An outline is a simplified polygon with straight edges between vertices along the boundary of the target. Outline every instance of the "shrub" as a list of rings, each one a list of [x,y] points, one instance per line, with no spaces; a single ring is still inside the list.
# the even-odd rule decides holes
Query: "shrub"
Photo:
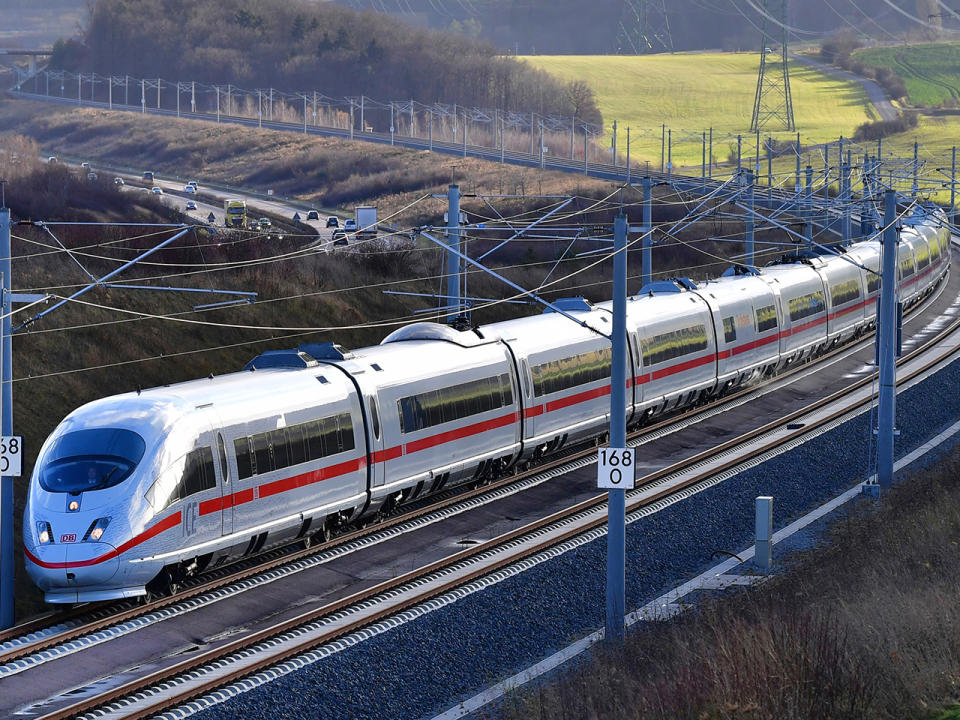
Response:
[[[862,42],[851,32],[846,31],[833,34],[823,41],[820,51],[820,55],[824,62],[843,66],[845,61],[849,60],[852,52],[862,46]]]
[[[858,141],[873,141],[891,135],[907,131],[917,127],[918,123],[918,114],[914,112],[901,112],[896,120],[868,122],[857,127],[853,140]]]

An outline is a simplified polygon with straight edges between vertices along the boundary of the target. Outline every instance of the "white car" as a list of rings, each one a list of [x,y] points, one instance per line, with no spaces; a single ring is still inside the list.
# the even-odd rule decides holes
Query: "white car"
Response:
[[[195,186],[189,184],[184,187],[184,192],[188,194],[196,194],[197,190]]]
[[[158,195],[163,195],[163,189],[155,185],[152,189],[153,194]]]
[[[345,220],[343,228],[347,231],[356,231],[357,227],[355,219],[350,218]]]

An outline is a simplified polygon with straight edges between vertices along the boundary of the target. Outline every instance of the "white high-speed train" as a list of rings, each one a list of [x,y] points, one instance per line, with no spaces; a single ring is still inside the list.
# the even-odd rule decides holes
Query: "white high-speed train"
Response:
[[[23,527],[26,568],[49,602],[68,603],[138,596],[177,579],[300,538],[324,536],[334,528],[477,478],[495,475],[512,466],[605,433],[609,423],[611,303],[593,305],[581,298],[557,302],[583,325],[554,312],[460,331],[434,323],[418,323],[396,330],[379,345],[349,352],[329,343],[263,353],[239,373],[105,398],[82,406],[65,418],[41,447],[30,485]],[[806,359],[873,326],[879,277],[880,257],[879,242],[860,242],[848,248],[843,256],[794,256],[762,269],[732,268],[721,278],[697,285],[685,279],[651,284],[628,302],[629,387],[624,412],[630,425],[687,406]],[[928,210],[905,227],[899,249],[900,301],[912,304],[931,291],[950,266],[950,237],[939,211]]]

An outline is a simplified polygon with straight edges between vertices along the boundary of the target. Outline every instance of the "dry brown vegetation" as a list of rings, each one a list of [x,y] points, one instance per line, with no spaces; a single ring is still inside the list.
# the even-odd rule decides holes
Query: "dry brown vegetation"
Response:
[[[185,180],[198,174],[207,183],[220,183],[262,192],[272,188],[277,194],[330,208],[339,207],[350,210],[354,204],[377,202],[382,217],[426,194],[444,192],[449,182],[459,182],[466,193],[476,190],[492,193],[530,194],[572,192],[579,194],[609,192],[609,183],[571,175],[380,145],[221,124],[76,108],[54,108],[47,104],[8,100],[0,103],[0,124],[10,132],[26,135],[36,140],[45,153],[125,167],[137,172],[148,169]],[[420,208],[397,219],[417,223],[423,212]]]
[[[674,621],[644,626],[630,635],[622,652],[599,655],[540,688],[518,693],[501,709],[503,719],[609,718],[786,720],[923,718],[960,697],[960,606],[957,602],[960,562],[960,449],[933,470],[916,473],[876,506],[865,501],[859,509],[833,526],[825,544],[801,555],[794,570],[757,587],[716,601],[706,601]]]

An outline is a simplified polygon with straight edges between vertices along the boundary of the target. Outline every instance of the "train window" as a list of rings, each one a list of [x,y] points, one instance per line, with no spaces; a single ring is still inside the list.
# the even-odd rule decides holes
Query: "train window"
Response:
[[[908,250],[900,259],[899,263],[900,271],[900,278],[906,278],[912,276],[915,272],[913,257],[911,253]]]
[[[921,240],[917,245],[915,249],[916,266],[918,271],[928,266],[930,262],[930,253],[926,242]]]
[[[499,380],[501,392],[501,407],[506,407],[513,404],[512,394],[513,390],[511,378],[507,373],[503,375],[499,376]]]
[[[868,294],[872,294],[880,288],[881,282],[881,277],[878,269],[874,268],[873,271],[867,273],[867,290]]]
[[[261,475],[273,470],[272,461],[267,433],[262,433],[252,436],[252,447],[255,464],[254,470],[255,474]]]
[[[524,393],[526,396],[530,396],[530,382],[528,376],[528,365],[525,360],[521,362],[521,371],[520,371]]]
[[[314,420],[303,424],[305,428],[304,434],[307,442],[307,455],[308,459],[317,459],[323,457],[323,435],[322,422],[318,420]]]
[[[297,465],[305,462],[308,458],[306,444],[304,440],[304,431],[308,426],[308,424],[299,424],[286,428],[286,433],[289,461],[289,465]]]
[[[930,243],[930,252],[931,262],[934,263],[939,262],[941,253],[939,245],[939,241],[935,241]]]
[[[375,398],[371,396],[368,399],[370,410],[372,427],[375,439],[380,439],[380,421]]]
[[[725,342],[729,344],[736,341],[736,325],[734,316],[723,318],[723,325]]]
[[[221,433],[217,433],[217,441],[218,457],[220,465],[221,475],[224,483],[229,483],[229,472],[224,441]]]
[[[348,412],[335,416],[306,422],[246,437],[239,438],[234,441],[239,480],[256,475],[318,459],[355,448],[352,419]]]
[[[756,317],[757,331],[761,333],[772,329],[776,329],[778,325],[776,309],[774,305],[770,305],[756,309],[755,313]]]
[[[821,313],[825,311],[824,294],[822,290],[789,299],[788,304],[791,321],[796,321]]]
[[[340,452],[339,430],[336,417],[330,417],[322,419],[324,455],[331,455]]]
[[[181,499],[181,494],[183,490],[183,475],[182,468],[186,458],[183,457],[161,473],[144,495],[146,499],[156,512],[160,512]]]
[[[351,414],[344,413],[338,416],[338,421],[340,436],[340,450],[343,451],[353,450],[355,447],[354,433]]]
[[[254,474],[251,461],[251,456],[249,448],[249,440],[247,436],[242,436],[234,440],[234,446],[238,469],[238,479],[244,479],[250,477]]]
[[[861,295],[861,291],[859,279],[855,278],[830,285],[830,290],[832,301],[834,307],[859,299]]]
[[[212,449],[208,445],[199,449],[200,461],[202,472],[202,486],[204,490],[207,490],[216,488],[216,479]]]
[[[82,430],[65,433],[55,440],[46,452],[40,464],[39,480],[41,487],[49,492],[74,493],[97,490],[113,487],[129,477],[140,461],[145,451],[145,442],[137,433],[123,429],[102,428]]]
[[[201,447],[187,454],[182,479],[182,489],[179,494],[179,498],[185,498],[205,490],[214,489],[216,485],[212,451],[209,447]]]
[[[174,503],[197,493],[216,488],[216,483],[213,453],[211,447],[200,447],[183,456],[162,472],[148,490],[145,497],[158,513]]]
[[[280,428],[269,432],[268,439],[272,451],[273,457],[274,469],[280,469],[290,466],[288,455],[286,433],[284,428]]]
[[[661,334],[648,338],[641,338],[641,344],[643,353],[644,365],[655,365],[688,354],[707,349],[708,343],[705,325],[701,324]]]
[[[402,398],[397,401],[402,433],[408,433],[494,410],[512,404],[512,388],[508,374],[471,381]]]
[[[558,392],[581,385],[610,378],[611,366],[611,349],[605,349],[582,353],[558,360],[554,360],[534,366],[532,370],[534,385],[534,394],[539,396]]]

